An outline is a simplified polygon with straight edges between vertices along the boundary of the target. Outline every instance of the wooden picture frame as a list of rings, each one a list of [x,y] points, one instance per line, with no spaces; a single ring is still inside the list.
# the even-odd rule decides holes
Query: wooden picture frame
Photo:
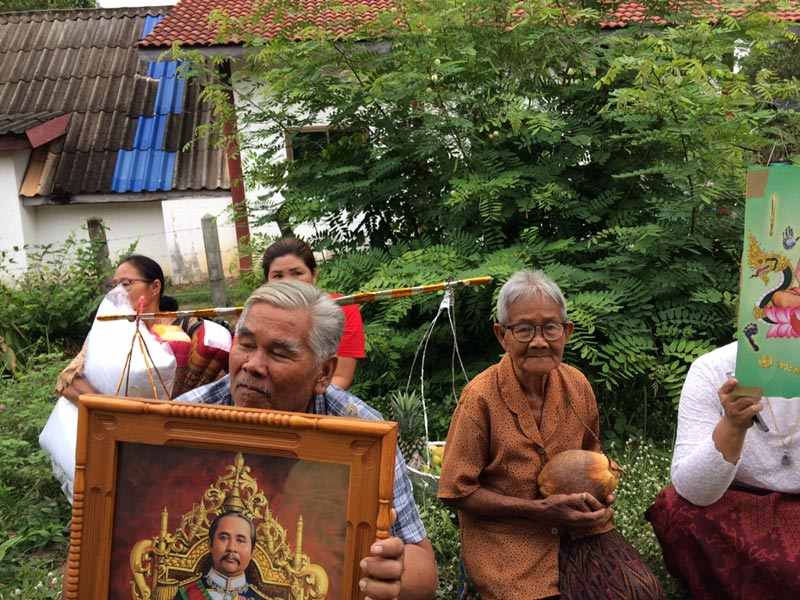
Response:
[[[375,539],[389,537],[397,427],[394,422],[85,394],[80,401],[71,539],[64,589],[66,599],[88,598],[173,600],[179,586],[201,577],[210,562],[208,528],[216,515],[231,509],[250,518],[258,533],[247,580],[270,598],[364,598],[357,585],[362,576],[359,565]]]

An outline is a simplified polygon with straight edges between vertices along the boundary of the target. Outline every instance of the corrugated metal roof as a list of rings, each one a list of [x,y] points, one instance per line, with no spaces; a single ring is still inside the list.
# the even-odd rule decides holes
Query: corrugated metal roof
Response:
[[[116,192],[133,192],[167,190],[172,188],[176,153],[149,148],[150,149],[121,150],[118,154],[112,185],[112,190]]]
[[[35,127],[64,114],[60,112],[44,111],[34,113],[14,114],[0,114],[0,135],[7,134],[21,134]]]
[[[68,198],[77,194],[108,194],[116,191],[219,190],[230,190],[224,153],[210,144],[192,144],[185,153],[183,149],[193,138],[196,125],[210,122],[212,112],[199,104],[200,81],[181,79],[177,63],[146,63],[138,59],[136,43],[154,27],[170,7],[147,7],[114,9],[37,11],[0,14],[0,135],[18,135],[62,115],[72,114],[65,134],[33,152],[21,195]]]

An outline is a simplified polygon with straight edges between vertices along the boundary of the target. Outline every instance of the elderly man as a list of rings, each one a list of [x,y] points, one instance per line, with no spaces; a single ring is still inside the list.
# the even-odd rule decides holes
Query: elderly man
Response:
[[[381,419],[381,415],[358,398],[330,383],[337,364],[336,353],[343,330],[344,314],[331,298],[313,286],[299,281],[280,281],[261,286],[247,300],[237,326],[235,339],[230,355],[230,374],[218,381],[191,391],[176,399],[180,401],[220,404],[327,415],[341,416],[353,406],[362,418]],[[366,576],[359,583],[368,599],[427,599],[433,597],[438,582],[433,550],[417,511],[404,462],[398,451],[396,462],[393,505],[397,516],[390,538],[376,541],[360,565]]]
[[[251,561],[256,542],[256,528],[250,519],[240,512],[229,511],[220,514],[212,522],[209,529],[209,549],[212,559],[212,567],[205,576],[179,588],[174,600],[191,600],[195,598],[212,598],[212,600],[227,600],[264,597],[248,584],[245,572]]]

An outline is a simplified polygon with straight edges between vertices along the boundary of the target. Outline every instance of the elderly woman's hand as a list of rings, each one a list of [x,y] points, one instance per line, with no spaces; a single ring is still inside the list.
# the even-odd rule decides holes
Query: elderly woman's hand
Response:
[[[587,529],[601,526],[611,518],[611,512],[607,504],[602,503],[589,493],[579,493],[575,494],[558,494],[539,500],[540,516],[555,524],[567,526],[571,529]],[[610,505],[614,500],[614,496],[610,494],[606,501]]]

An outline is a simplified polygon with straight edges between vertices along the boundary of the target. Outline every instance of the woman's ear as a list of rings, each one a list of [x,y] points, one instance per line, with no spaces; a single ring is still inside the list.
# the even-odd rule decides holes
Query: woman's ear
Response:
[[[508,350],[505,338],[505,333],[506,329],[503,325],[499,323],[495,323],[493,327],[493,332],[494,330],[495,335],[504,351]]]

